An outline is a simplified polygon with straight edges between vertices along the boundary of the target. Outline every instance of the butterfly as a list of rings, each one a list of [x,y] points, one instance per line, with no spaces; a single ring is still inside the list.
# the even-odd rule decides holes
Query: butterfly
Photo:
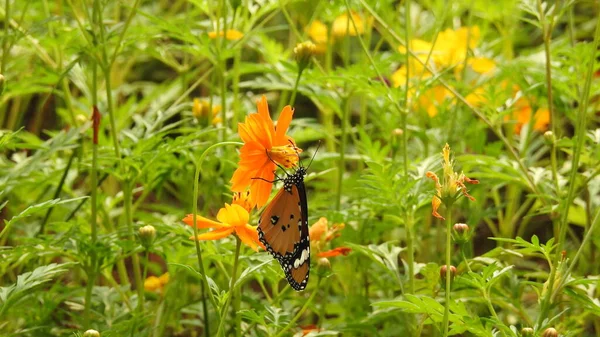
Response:
[[[301,166],[292,174],[288,174],[283,180],[283,186],[266,208],[260,217],[257,229],[259,240],[265,246],[267,250],[280,264],[291,287],[298,291],[304,290],[308,282],[310,269],[310,245],[308,223],[308,208],[304,178],[307,173],[305,168]]]

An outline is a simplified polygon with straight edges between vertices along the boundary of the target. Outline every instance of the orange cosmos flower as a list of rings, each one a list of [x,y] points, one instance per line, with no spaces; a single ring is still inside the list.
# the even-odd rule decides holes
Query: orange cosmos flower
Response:
[[[251,199],[251,194],[250,190],[245,191],[247,192],[235,192],[233,193],[232,204],[236,204],[239,205],[249,212],[252,208]]]
[[[270,116],[266,98],[263,94],[261,100],[257,102],[258,112],[247,116],[244,123],[238,123],[239,134],[245,144],[240,151],[240,160],[231,180],[232,186],[232,191],[241,192],[250,186],[252,206],[261,207],[266,204],[270,194],[275,171],[277,167],[275,163],[287,168],[295,166],[298,161],[298,154],[303,151],[296,147],[294,140],[286,134],[293,115],[293,109],[289,106],[284,107],[281,113],[276,128]]]
[[[461,194],[473,202],[475,200],[468,192],[464,183],[479,184],[478,180],[471,179],[465,176],[462,172],[460,174],[454,172],[453,163],[450,159],[450,147],[447,143],[443,149],[442,153],[443,157],[443,180],[441,184],[438,177],[434,172],[428,171],[425,175],[435,182],[436,193],[432,199],[432,215],[440,219],[444,219],[444,217],[437,212],[442,203],[447,206],[452,205],[458,198]]]
[[[199,240],[215,240],[224,238],[235,232],[242,242],[257,252],[260,245],[264,250],[264,246],[259,242],[256,226],[252,226],[248,224],[249,219],[249,215],[248,211],[238,204],[225,204],[225,207],[220,209],[217,215],[217,222],[197,215],[196,226],[203,229],[213,228],[214,230],[189,238]],[[189,214],[182,220],[188,225],[193,226],[193,215]]]
[[[341,255],[347,256],[351,252],[351,248],[345,247],[339,247],[326,251],[322,251],[327,244],[329,242],[341,235],[340,231],[345,228],[345,224],[333,224],[330,228],[328,221],[325,217],[321,217],[318,221],[309,228],[309,235],[311,238],[311,244],[317,253],[317,257],[333,257]]]
[[[352,250],[351,248],[347,247],[338,247],[324,252],[322,252],[317,254],[318,257],[326,257],[324,258],[330,257],[334,257],[342,255],[347,256]]]

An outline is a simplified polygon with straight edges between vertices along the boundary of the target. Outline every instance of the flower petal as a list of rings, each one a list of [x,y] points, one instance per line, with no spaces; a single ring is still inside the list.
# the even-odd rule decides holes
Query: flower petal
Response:
[[[195,239],[200,241],[205,240],[215,240],[227,237],[229,235],[234,231],[234,227],[227,227],[225,228],[220,228],[206,233],[200,234],[195,237]],[[190,239],[194,241],[194,236],[191,236]]]
[[[288,145],[288,139],[286,136],[287,129],[288,129],[291,122],[293,115],[294,111],[289,105],[284,107],[280,114],[275,131],[275,136],[273,140],[273,145],[275,146]]]
[[[338,247],[331,250],[323,252],[317,254],[318,257],[333,257],[342,255],[347,256],[352,250],[351,248],[347,247]]]
[[[271,192],[272,186],[271,180],[272,182],[274,178],[275,163],[268,161],[256,172],[259,179],[253,179],[250,185],[251,195],[252,199],[252,203],[258,207],[265,205],[269,198]]]
[[[199,228],[203,229],[210,228],[220,228],[224,225],[220,223],[197,215],[196,220],[196,227]],[[188,225],[191,226],[193,225],[193,214],[188,214],[182,221]]]
[[[260,243],[257,232],[255,227],[248,225],[243,226],[239,226],[235,228],[236,233],[243,243],[250,247],[255,251],[258,251],[258,246],[266,250],[262,243]]]
[[[432,215],[437,218],[444,220],[445,219],[442,215],[438,213],[438,210],[441,204],[441,200],[436,194],[432,199]]]

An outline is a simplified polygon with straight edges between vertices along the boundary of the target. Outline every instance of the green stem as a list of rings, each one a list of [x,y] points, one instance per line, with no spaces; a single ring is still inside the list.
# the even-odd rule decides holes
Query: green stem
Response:
[[[207,154],[215,148],[227,145],[243,145],[243,143],[235,142],[220,142],[209,147],[203,152],[198,160],[195,164],[195,168],[193,196],[194,201],[192,206],[193,224],[197,223],[199,181],[200,177],[201,166]],[[208,294],[208,297],[214,309],[219,313],[219,308],[210,288],[203,263],[202,254],[198,240],[194,240],[196,253],[198,261],[199,269],[203,283],[202,286]],[[210,336],[210,332],[208,328],[208,320],[209,322],[208,312],[204,306],[204,317],[206,337]],[[196,225],[192,226],[194,234],[194,238],[198,236],[198,230]],[[206,299],[203,296],[203,301]]]
[[[312,302],[315,297],[319,292],[320,286],[322,279],[319,277],[316,288],[314,289],[312,294],[304,304],[300,310],[294,317],[279,333],[274,336],[276,337],[280,337],[284,335],[300,318],[304,313]]]
[[[237,280],[237,271],[239,263],[239,258],[241,246],[241,242],[240,238],[236,236],[236,248],[233,268],[230,282],[230,286],[226,301],[221,311],[220,321],[219,324],[216,336],[222,336],[222,328],[223,328],[231,301],[234,294],[234,287]],[[233,315],[237,317],[237,311]]]
[[[407,246],[408,254],[407,259],[409,279],[408,294],[414,294],[415,290],[414,265],[414,244],[413,235],[414,235],[413,231],[414,227],[413,228],[414,223],[412,214],[409,214],[409,211],[407,211],[405,217],[405,222],[407,234]]]
[[[345,156],[347,137],[347,130],[348,118],[350,106],[350,98],[346,96],[345,106],[342,112],[341,121],[341,135],[339,151],[338,172],[337,190],[336,205],[336,210],[340,210],[341,206],[341,202],[343,186],[343,179],[345,168]]]
[[[60,181],[54,194],[53,199],[59,198],[61,192],[65,182],[68,173],[72,164],[73,160],[76,155],[76,151],[73,151],[66,166]],[[44,234],[46,225],[53,211],[54,207],[50,207],[47,211],[43,220],[42,221],[38,234]]]
[[[567,195],[563,203],[563,207],[559,235],[556,241],[555,262],[555,268],[552,267],[548,281],[548,290],[543,298],[540,313],[537,320],[536,327],[540,329],[543,321],[548,315],[550,308],[556,275],[556,270],[560,262],[568,225],[568,217],[571,204],[575,196],[575,191],[576,181],[581,153],[584,145],[586,128],[586,121],[590,92],[592,76],[594,72],[595,55],[600,41],[600,15],[598,15],[595,33],[590,56],[584,87],[581,93],[580,104],[576,120],[575,135],[576,141],[572,159]]]
[[[133,252],[131,257],[132,257],[133,272],[134,274],[134,280],[138,296],[138,303],[137,310],[142,314],[144,310],[145,295],[143,281],[141,277],[140,261],[138,253]],[[135,235],[133,226],[132,207],[132,187],[130,182],[125,182],[123,188],[124,197],[125,219],[129,234],[129,238],[133,244],[135,242]]]
[[[86,287],[84,316],[86,320],[86,326],[89,327],[91,319],[90,313],[91,303],[91,298],[94,282],[95,284],[96,272],[96,263],[97,257],[96,253],[97,233],[97,164],[97,159],[98,153],[97,149],[98,145],[93,143],[92,147],[93,151],[92,156],[91,179],[91,217],[90,221],[91,231],[91,247],[92,247],[90,259],[91,259],[91,264],[88,273],[88,281]],[[94,70],[97,67],[93,66]]]
[[[446,269],[445,292],[445,301],[443,321],[443,325],[444,337],[448,336],[449,326],[449,314],[450,300],[451,272],[451,260],[452,244],[451,240],[452,218],[452,205],[447,206],[446,231],[447,229],[446,238]]]
[[[2,44],[3,55],[2,56],[2,62],[0,68],[0,73],[5,75],[6,69],[6,64],[8,60],[9,54],[9,45],[8,40],[10,35],[9,32],[11,16],[10,7],[10,0],[5,0],[4,20],[4,34]],[[2,127],[2,124],[0,124],[0,127]]]
[[[295,102],[297,93],[297,91],[301,77],[302,74],[304,69],[302,68],[303,69],[299,69],[298,74],[296,78],[295,84],[293,89],[292,94],[290,101],[290,106],[294,107]]]
[[[409,63],[410,54],[411,53],[407,51],[410,49],[410,30],[411,26],[410,9],[410,5],[411,1],[405,0],[405,40],[407,44],[406,48],[407,48],[405,65],[406,69],[405,94],[404,92],[404,104],[405,112],[401,114],[402,142],[403,162],[404,176],[407,177],[408,173],[408,165],[407,142],[407,113],[409,110],[409,99],[410,69],[410,61]]]

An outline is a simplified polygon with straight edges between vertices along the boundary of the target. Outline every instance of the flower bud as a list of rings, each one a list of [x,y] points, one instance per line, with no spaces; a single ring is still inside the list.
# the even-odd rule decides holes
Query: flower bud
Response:
[[[139,228],[138,232],[140,240],[142,244],[143,247],[147,249],[152,246],[152,242],[153,243],[156,236],[156,232],[155,228],[151,225],[147,225],[140,228]]]
[[[470,230],[469,226],[463,223],[456,223],[453,227],[453,234],[454,240],[458,243],[463,243],[467,242],[470,238]]]
[[[530,336],[534,336],[534,332],[533,328],[527,327],[526,327],[521,330],[521,336],[526,337]]]
[[[301,43],[297,44],[294,49],[294,53],[296,58],[296,61],[299,67],[299,71],[303,71],[308,65],[312,56],[316,53],[316,45],[310,41],[308,41]]]
[[[551,327],[549,328],[548,328],[542,333],[542,337],[558,337],[558,333],[557,330]]]
[[[100,337],[100,333],[97,331],[92,329],[88,329],[90,330],[85,331],[83,335],[83,337]]]
[[[403,129],[397,128],[393,130],[392,133],[394,136],[398,136],[398,137],[402,136],[404,132]]]
[[[317,263],[318,267],[324,269],[331,269],[331,265],[329,259],[324,257],[319,259]]]
[[[447,271],[447,267],[448,266],[444,265],[440,267],[440,276],[442,280],[445,280],[446,278]],[[457,271],[455,266],[450,265],[450,272],[451,280],[453,279],[456,274]]]
[[[552,131],[547,131],[544,133],[544,137],[547,145],[551,145],[555,144],[556,140],[556,138]]]

